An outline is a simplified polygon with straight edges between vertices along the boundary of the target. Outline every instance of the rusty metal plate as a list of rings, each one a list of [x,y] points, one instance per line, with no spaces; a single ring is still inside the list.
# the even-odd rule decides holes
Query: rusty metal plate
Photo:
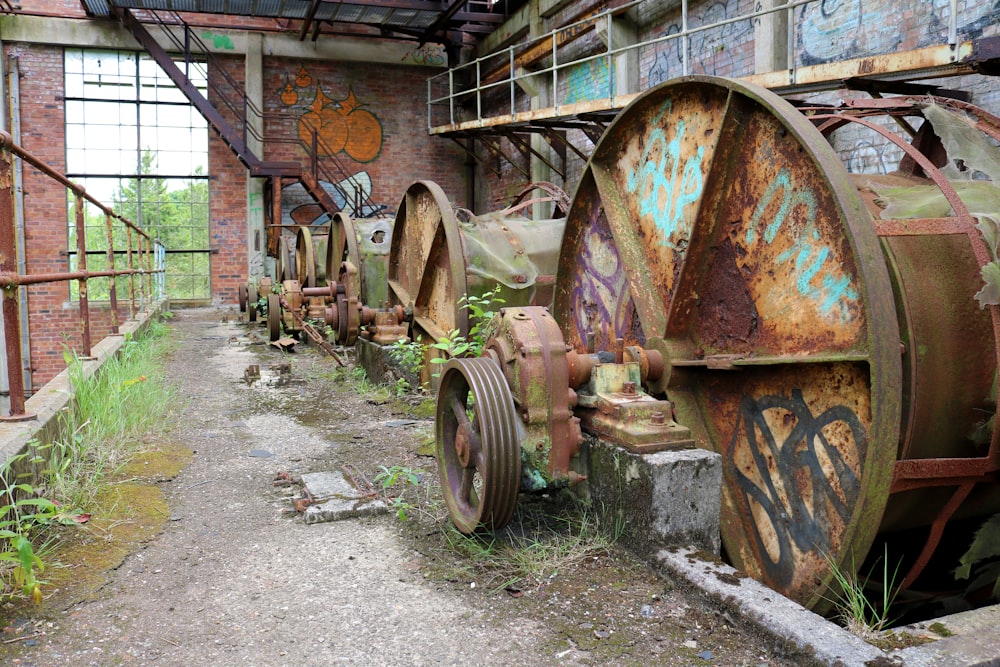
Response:
[[[390,247],[388,273],[388,296],[390,304],[414,308],[414,335],[423,337],[426,343],[437,340],[452,329],[457,329],[464,334],[468,333],[467,311],[458,306],[458,299],[467,293],[466,275],[458,226],[451,204],[439,186],[429,181],[417,181],[408,188],[397,210]]]
[[[697,443],[724,455],[725,480],[722,524],[725,549],[738,568],[807,606],[818,606],[831,575],[829,563],[860,562],[876,534],[888,494],[899,435],[900,338],[889,277],[872,224],[841,163],[819,132],[786,101],[762,89],[726,79],[689,77],[646,92],[621,113],[599,143],[582,178],[567,221],[553,310],[568,342],[582,352],[591,333],[597,350],[609,350],[616,337],[640,346],[650,338],[664,338],[672,370],[667,396],[676,406],[679,423],[692,429]]]

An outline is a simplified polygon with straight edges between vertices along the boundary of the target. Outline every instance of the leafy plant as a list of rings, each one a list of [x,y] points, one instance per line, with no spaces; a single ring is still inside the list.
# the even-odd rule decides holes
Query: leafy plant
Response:
[[[469,336],[462,336],[456,328],[448,332],[428,347],[440,350],[445,354],[443,356],[432,358],[430,363],[443,364],[451,357],[471,357],[480,356],[488,338],[487,327],[496,314],[495,308],[506,302],[499,295],[502,286],[498,285],[481,296],[465,295],[459,299],[460,306],[468,311],[470,327]]]
[[[418,486],[421,478],[417,472],[408,467],[396,465],[389,467],[381,464],[380,471],[373,480],[380,485],[383,496],[390,501],[398,519],[405,522],[408,518],[407,513],[415,507],[407,501],[402,494],[390,495],[391,491],[396,487]]]
[[[36,496],[36,489],[28,483],[11,483],[19,477],[14,468],[28,459],[29,453],[25,452],[6,461],[0,469],[0,483],[2,487],[2,500],[0,504],[0,563],[7,590],[12,591],[7,595],[14,595],[13,590],[19,589],[36,603],[40,603],[42,598],[41,581],[37,576],[46,568],[43,560],[37,553],[32,540],[37,528],[50,523],[58,514],[58,506],[51,500]]]
[[[425,347],[418,336],[417,340],[410,340],[406,338],[401,338],[389,346],[388,353],[391,359],[398,364],[403,371],[410,374],[419,374],[423,364]]]
[[[969,548],[959,561],[960,565],[954,572],[956,579],[969,580],[969,590],[975,590],[989,587],[993,596],[1000,596],[1000,563],[997,559],[1000,555],[1000,514],[995,514],[986,520],[977,531]]]
[[[826,559],[833,575],[835,585],[840,589],[833,602],[841,619],[848,630],[864,639],[868,639],[886,629],[890,623],[889,611],[899,591],[899,587],[896,581],[899,569],[899,562],[890,573],[887,546],[880,560],[882,564],[882,571],[879,579],[872,581],[878,561],[873,564],[867,575],[859,576],[852,560],[850,571],[843,569],[827,554]],[[880,598],[873,602],[868,595],[869,590],[880,591]]]

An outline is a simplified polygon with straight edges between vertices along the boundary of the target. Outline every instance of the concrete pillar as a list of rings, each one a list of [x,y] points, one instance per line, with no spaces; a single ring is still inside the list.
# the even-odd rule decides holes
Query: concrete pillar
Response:
[[[788,61],[788,19],[786,10],[760,16],[754,23],[754,43],[755,47],[754,58],[754,73],[758,74],[787,69],[792,65]],[[786,5],[786,0],[758,0],[757,6],[758,10],[765,10]]]
[[[263,38],[261,34],[247,33],[246,39],[245,72],[245,91],[249,101],[247,124],[248,122],[247,144],[252,153],[263,160],[263,141],[264,123],[262,117],[249,109],[264,110],[263,91],[263,61],[262,54]],[[264,180],[259,178],[247,178],[247,210],[248,278],[259,278],[265,275],[265,254],[266,244],[264,226]]]
[[[639,52],[636,47],[615,55],[612,59],[615,79],[614,96],[624,95],[639,92],[640,81],[639,62]],[[607,18],[600,20],[596,26],[596,35],[612,50],[617,50],[637,45],[638,41],[638,29],[631,21],[624,17],[611,17],[610,24]]]

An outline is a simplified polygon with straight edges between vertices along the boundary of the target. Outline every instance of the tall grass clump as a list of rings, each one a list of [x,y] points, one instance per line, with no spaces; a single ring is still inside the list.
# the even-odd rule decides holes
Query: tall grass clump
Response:
[[[176,400],[175,390],[165,382],[164,366],[169,344],[166,325],[154,321],[139,339],[129,338],[114,357],[106,361],[96,373],[87,375],[79,358],[71,351],[64,352],[74,395],[72,405],[61,414],[60,437],[48,446],[51,466],[45,471],[50,477],[50,485],[59,496],[74,506],[86,507],[106,479],[121,469],[147,440],[165,431]]]
[[[93,375],[87,375],[79,358],[69,350],[64,353],[75,398],[59,417],[58,434],[52,442],[33,441],[24,452],[0,464],[0,599],[22,595],[37,602],[42,600],[42,580],[38,577],[44,570],[54,534],[48,528],[82,521],[84,512],[97,510],[94,500],[99,491],[142,446],[147,438],[163,431],[175,401],[174,391],[166,384],[163,371],[168,342],[165,325],[153,323],[140,340],[128,339],[115,357],[110,359]]]

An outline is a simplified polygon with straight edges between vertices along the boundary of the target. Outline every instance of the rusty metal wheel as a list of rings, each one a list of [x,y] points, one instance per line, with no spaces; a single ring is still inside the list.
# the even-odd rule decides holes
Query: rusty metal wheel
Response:
[[[354,220],[348,215],[342,211],[334,214],[330,222],[329,233],[324,261],[326,274],[329,280],[335,279],[338,275],[342,262],[349,261],[356,267],[361,265],[361,255],[357,238],[357,232]]]
[[[688,77],[648,91],[623,110],[600,140],[577,188],[564,235],[553,312],[568,343],[582,352],[591,336],[598,350],[614,350],[615,340],[661,348],[668,364],[666,395],[674,404],[677,421],[691,428],[697,443],[722,455],[724,473],[722,537],[728,555],[739,569],[808,607],[820,607],[835,566],[848,570],[861,563],[877,533],[889,492],[900,431],[900,336],[889,275],[874,227],[837,154],[807,118],[781,98],[761,88],[727,79]]]
[[[294,251],[295,273],[302,287],[312,288],[317,286],[317,270],[315,260],[315,247],[312,233],[305,227],[300,227],[297,232]]]
[[[440,340],[453,330],[458,330],[461,335],[469,335],[468,311],[459,304],[459,299],[469,292],[459,226],[452,207],[441,187],[430,181],[417,181],[408,188],[399,206],[393,227],[388,270],[389,304],[414,309],[413,335],[429,343]]]
[[[259,296],[257,285],[247,285],[248,313],[248,318],[250,322],[256,322],[258,317],[260,296]]]
[[[241,283],[238,288],[238,296],[239,310],[241,313],[247,311],[248,301],[249,301],[248,297],[249,293],[247,284]]]
[[[274,293],[269,293],[267,299],[267,306],[268,310],[267,317],[269,340],[272,342],[277,341],[281,336],[281,308],[279,295]]]
[[[500,368],[492,358],[452,359],[444,366],[436,406],[436,452],[442,491],[452,521],[461,532],[468,534],[480,529],[497,530],[509,523],[515,508],[519,489],[521,456],[518,432],[518,423],[513,400]]]

